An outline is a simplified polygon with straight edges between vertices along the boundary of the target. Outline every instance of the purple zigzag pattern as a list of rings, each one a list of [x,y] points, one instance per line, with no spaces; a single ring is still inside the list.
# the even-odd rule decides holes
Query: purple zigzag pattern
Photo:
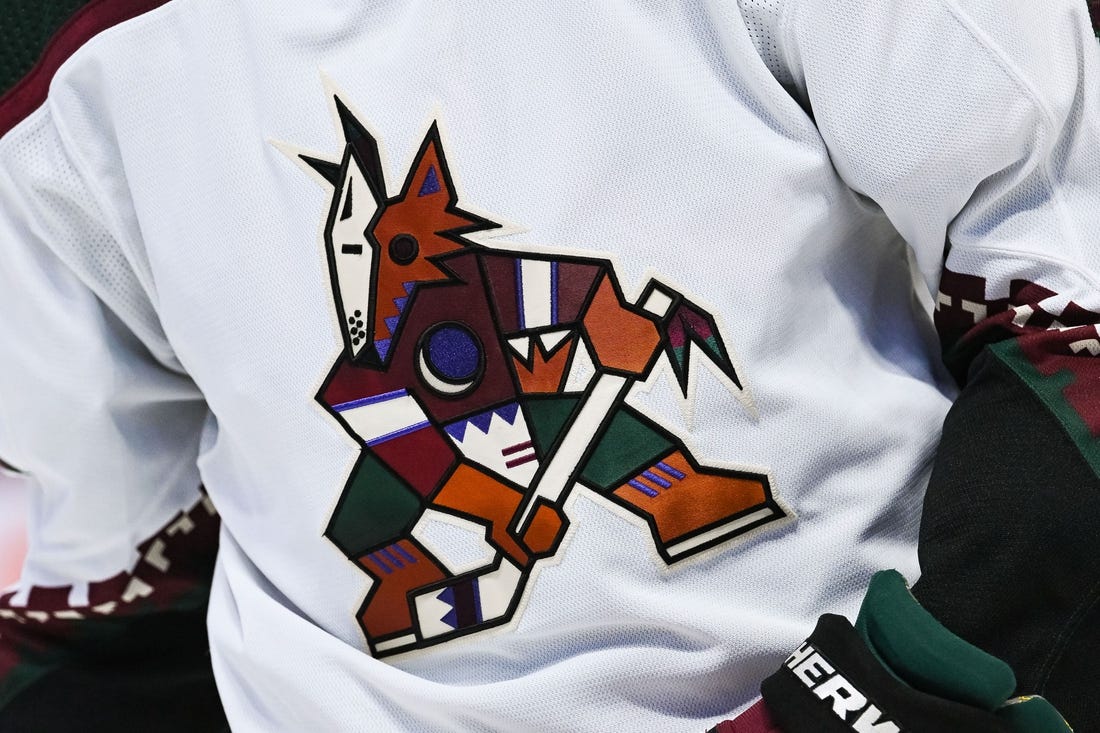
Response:
[[[493,415],[498,415],[509,424],[514,424],[519,407],[518,403],[513,402],[502,407],[496,408],[450,424],[445,426],[446,432],[459,442],[464,441],[467,428],[470,424],[484,434],[487,434]]]

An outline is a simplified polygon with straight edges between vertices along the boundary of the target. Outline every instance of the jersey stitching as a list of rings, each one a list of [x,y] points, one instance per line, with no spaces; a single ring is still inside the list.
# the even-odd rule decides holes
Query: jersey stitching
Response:
[[[955,0],[942,0],[946,8],[965,29],[993,59],[1039,110],[1043,115],[1052,130],[1058,130],[1053,113],[1019,68],[990,36],[959,6]]]
[[[1059,136],[1060,129],[1056,121],[1053,112],[1018,67],[989,35],[976,24],[973,20],[958,4],[956,0],[943,0],[945,6],[952,15],[992,58],[992,59],[1019,88],[1040,113],[1050,135],[1050,145],[1053,149]],[[1082,251],[1083,240],[1069,214],[1061,191],[1051,170],[1051,157],[1048,150],[1042,157],[1041,172],[1050,188],[1056,212],[1067,237],[1072,241],[1078,251]],[[1080,78],[1076,87],[1080,90]]]
[[[958,249],[969,254],[998,254],[1031,263],[1038,261],[1043,261],[1056,266],[1061,269],[1072,273],[1078,276],[1094,290],[1100,293],[1100,279],[1095,275],[1082,269],[1079,263],[1075,263],[1057,256],[1044,253],[1018,251],[1004,247],[979,245],[977,246],[965,246]]]

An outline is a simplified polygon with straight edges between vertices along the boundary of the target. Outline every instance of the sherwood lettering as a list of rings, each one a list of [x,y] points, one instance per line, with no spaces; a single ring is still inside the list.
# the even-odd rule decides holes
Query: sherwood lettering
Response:
[[[891,721],[882,719],[882,712],[855,686],[835,670],[831,664],[815,650],[809,642],[805,642],[785,661],[785,666],[822,701],[832,698],[832,711],[842,720],[849,724],[852,714],[859,714],[850,727],[859,733],[900,733],[900,727]]]

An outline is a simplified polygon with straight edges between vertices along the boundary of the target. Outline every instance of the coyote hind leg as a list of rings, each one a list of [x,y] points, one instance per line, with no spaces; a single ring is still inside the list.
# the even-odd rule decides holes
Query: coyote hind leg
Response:
[[[760,473],[703,466],[696,461],[682,441],[631,407],[623,405],[609,420],[581,474],[581,481],[647,521],[658,553],[670,564],[784,517],[785,513],[772,496],[767,476]]]

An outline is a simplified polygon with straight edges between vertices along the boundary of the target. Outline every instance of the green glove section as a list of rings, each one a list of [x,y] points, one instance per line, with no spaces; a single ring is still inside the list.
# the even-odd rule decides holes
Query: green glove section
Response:
[[[1070,727],[1051,703],[1039,696],[1025,696],[1008,701],[1005,705],[997,710],[997,715],[1010,724],[1014,730],[1020,733],[1063,733],[1071,731]]]
[[[854,625],[870,649],[895,676],[920,691],[991,711],[1004,704],[1016,687],[1015,675],[1007,664],[952,634],[915,600],[902,576],[895,570],[877,572],[873,577]]]
[[[1008,700],[1016,686],[1015,675],[1006,663],[961,639],[948,630],[920,605],[910,592],[904,578],[895,570],[877,572],[873,577],[854,626],[872,653],[898,680],[919,691],[993,712],[1020,733],[1071,733],[1071,729],[1053,706],[1041,697],[1025,697]]]

